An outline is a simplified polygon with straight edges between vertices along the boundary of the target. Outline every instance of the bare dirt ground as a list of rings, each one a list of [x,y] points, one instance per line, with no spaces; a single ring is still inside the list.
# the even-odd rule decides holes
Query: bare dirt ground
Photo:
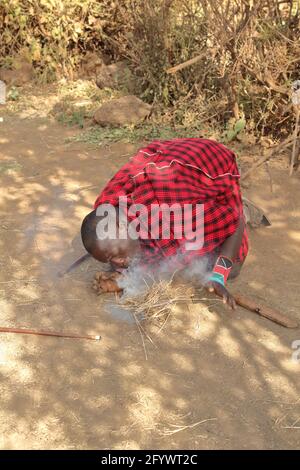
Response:
[[[135,149],[130,145],[116,144],[104,149],[92,149],[82,143],[68,143],[64,140],[76,131],[34,116],[29,119],[3,112],[4,122],[0,123],[0,163],[1,193],[0,200],[1,268],[0,285],[1,325],[101,334],[102,340],[98,342],[6,334],[0,334],[0,447],[4,449],[167,449],[298,448],[300,440],[300,364],[292,362],[292,342],[300,338],[300,330],[288,330],[241,309],[232,314],[221,306],[205,311],[195,305],[178,309],[164,331],[153,338],[156,346],[147,343],[148,358],[146,362],[140,336],[135,325],[115,319],[105,312],[104,301],[91,290],[91,281],[98,264],[90,260],[63,279],[57,278],[57,272],[82,253],[77,238],[82,217],[89,211],[98,192]],[[274,225],[250,232],[251,251],[241,276],[230,288],[249,294],[299,320],[300,238],[300,196],[299,173],[289,179],[286,160],[281,159],[270,164],[273,189],[271,193],[269,173],[263,168],[257,172],[245,194],[263,207]]]

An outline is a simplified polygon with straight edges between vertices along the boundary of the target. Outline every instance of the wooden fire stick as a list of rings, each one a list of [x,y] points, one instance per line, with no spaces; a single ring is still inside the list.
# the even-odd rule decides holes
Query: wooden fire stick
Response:
[[[297,106],[296,109],[296,120],[294,132],[293,141],[292,158],[291,156],[290,170],[289,175],[291,176],[293,172],[294,168],[296,151],[296,146],[298,134],[299,122],[300,110],[300,106]]]
[[[248,310],[266,318],[282,326],[289,328],[298,328],[298,323],[294,320],[287,317],[280,312],[272,308],[259,304],[254,300],[250,299],[242,294],[238,293],[233,295],[234,298],[237,304]]]
[[[27,334],[33,335],[50,336],[54,337],[71,338],[81,339],[94,340],[99,341],[102,337],[98,335],[86,335],[84,336],[76,334],[70,333],[63,333],[48,331],[35,330],[22,328],[21,328],[0,327],[0,333],[2,332],[6,333]]]

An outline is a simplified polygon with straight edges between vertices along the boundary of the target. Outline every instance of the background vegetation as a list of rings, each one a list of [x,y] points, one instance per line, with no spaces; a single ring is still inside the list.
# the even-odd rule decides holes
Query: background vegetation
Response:
[[[296,0],[222,0],[218,1],[198,0],[78,0],[0,0],[0,66],[12,69],[18,66],[18,58],[24,57],[34,65],[36,79],[42,82],[52,82],[63,76],[74,78],[84,57],[88,52],[95,51],[110,61],[127,60],[136,84],[136,93],[147,102],[153,103],[154,114],[158,115],[169,125],[181,125],[185,127],[202,128],[204,124],[220,126],[232,135],[245,121],[248,131],[256,135],[270,135],[283,137],[290,133],[294,117],[290,101],[291,82],[300,77],[300,2]],[[169,68],[199,55],[197,63],[174,73],[166,73]]]

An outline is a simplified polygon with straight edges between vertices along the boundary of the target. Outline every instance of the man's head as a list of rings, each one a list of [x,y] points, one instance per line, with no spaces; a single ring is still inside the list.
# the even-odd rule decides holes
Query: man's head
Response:
[[[121,268],[127,267],[132,257],[136,254],[139,249],[139,243],[137,240],[133,240],[128,237],[125,239],[118,238],[112,239],[107,238],[103,240],[99,239],[97,235],[97,225],[104,217],[96,215],[96,209],[87,215],[82,222],[81,231],[81,236],[84,247],[96,260],[103,262],[110,262],[113,266]]]

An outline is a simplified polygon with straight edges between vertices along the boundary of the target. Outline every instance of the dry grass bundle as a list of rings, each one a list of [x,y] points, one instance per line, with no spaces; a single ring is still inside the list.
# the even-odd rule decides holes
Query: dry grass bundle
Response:
[[[169,318],[174,311],[174,307],[181,305],[186,305],[188,309],[190,304],[196,303],[199,304],[203,303],[203,309],[207,311],[207,306],[204,302],[211,299],[201,295],[204,290],[189,285],[179,280],[174,281],[176,270],[172,277],[168,280],[164,279],[156,280],[150,276],[151,284],[148,279],[140,278],[146,285],[146,289],[143,289],[138,293],[131,295],[127,292],[120,298],[115,291],[115,300],[121,311],[125,309],[133,318],[140,333],[146,361],[148,357],[145,341],[146,338],[153,346],[156,346],[149,333],[149,326],[154,327],[156,334],[161,332],[166,325]],[[111,300],[108,305],[108,311],[111,311]]]
[[[200,302],[205,299],[200,298],[199,294],[196,295],[194,288],[190,287],[185,284],[179,284],[175,283],[172,276],[172,279],[154,281],[152,285],[148,287],[146,291],[133,297],[125,297],[121,302],[122,307],[132,312],[138,320],[150,320],[163,327],[168,319],[175,305],[196,302]]]
[[[168,280],[153,280],[153,283],[149,286],[144,279],[147,286],[147,290],[134,296],[127,296],[119,301],[122,308],[128,310],[133,316],[140,333],[146,360],[148,357],[145,342],[145,337],[155,346],[152,339],[141,322],[154,325],[159,328],[158,333],[160,333],[166,325],[169,318],[174,311],[174,307],[181,304],[200,303],[207,299],[201,296],[199,290],[195,291],[194,287],[190,287],[183,283],[179,284],[174,281],[174,275]]]

